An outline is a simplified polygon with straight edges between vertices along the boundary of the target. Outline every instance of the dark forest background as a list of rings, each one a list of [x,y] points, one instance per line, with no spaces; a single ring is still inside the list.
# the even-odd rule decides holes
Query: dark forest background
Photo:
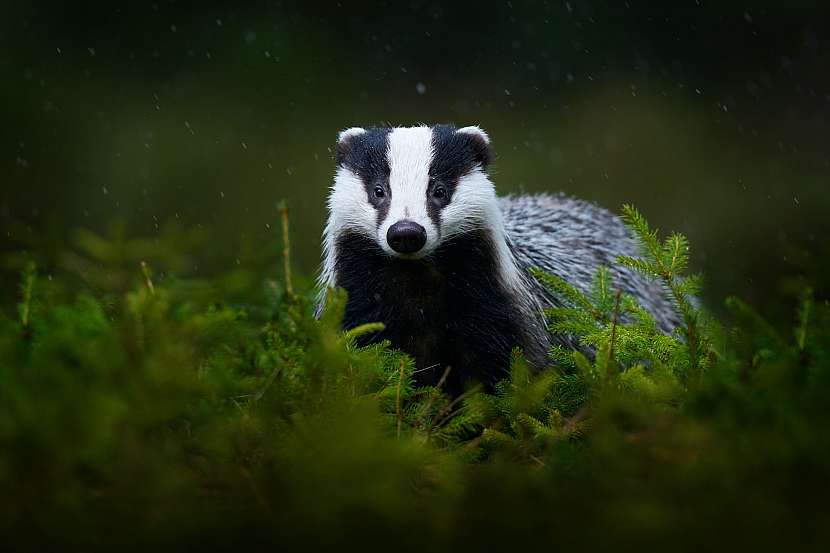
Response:
[[[737,294],[769,312],[793,275],[809,274],[820,294],[827,281],[827,215],[830,209],[830,10],[821,2],[610,1],[490,2],[190,2],[159,0],[152,2],[10,2],[3,7],[0,28],[0,210],[3,230],[0,245],[5,252],[64,250],[78,228],[152,238],[172,224],[200,230],[208,239],[189,253],[193,265],[179,270],[204,277],[257,255],[277,259],[277,202],[285,197],[291,209],[296,265],[308,277],[317,269],[326,195],[333,171],[331,148],[338,130],[355,125],[433,123],[479,124],[490,133],[495,151],[494,179],[500,192],[564,191],[618,210],[622,203],[635,203],[656,227],[687,233],[694,246],[696,267],[707,273],[709,302],[717,310],[724,295]],[[48,252],[40,262],[41,271],[52,271]]]

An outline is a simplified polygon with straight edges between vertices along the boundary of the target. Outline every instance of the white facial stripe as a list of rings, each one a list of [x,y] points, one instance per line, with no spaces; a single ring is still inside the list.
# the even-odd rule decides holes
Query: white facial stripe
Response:
[[[483,171],[477,169],[459,179],[451,203],[442,210],[442,240],[447,240],[453,237],[483,229],[488,231],[494,244],[497,263],[502,281],[508,287],[520,292],[525,289],[523,277],[518,268],[514,257],[507,243],[507,238],[503,220],[503,215],[499,206],[494,185]]]
[[[363,183],[359,176],[347,168],[338,167],[335,178],[328,201],[329,217],[324,233],[324,263],[322,272],[319,279],[321,284],[325,286],[333,286],[335,282],[335,243],[343,229],[359,232],[375,240],[376,229],[375,224],[377,217],[375,209],[367,200],[367,194]]]
[[[335,183],[328,201],[328,205],[331,215],[329,223],[336,229],[347,228],[360,232],[365,232],[369,237],[373,236],[376,213],[372,205],[367,202],[367,193],[362,179],[348,168],[339,167],[335,177]]]
[[[492,208],[496,205],[496,196],[493,184],[481,170],[476,169],[458,180],[451,202],[442,211],[442,238],[447,239],[459,235],[485,228],[490,228],[494,217],[501,217],[500,210]]]
[[[426,229],[427,241],[423,249],[413,257],[425,256],[437,246],[439,238],[439,232],[430,218],[426,207],[429,176],[429,169],[433,158],[432,131],[430,127],[394,128],[388,137],[389,143],[388,158],[390,166],[390,179],[391,201],[387,215],[378,229],[378,243],[391,255],[397,255],[388,245],[386,235],[390,226],[404,219],[418,223]]]

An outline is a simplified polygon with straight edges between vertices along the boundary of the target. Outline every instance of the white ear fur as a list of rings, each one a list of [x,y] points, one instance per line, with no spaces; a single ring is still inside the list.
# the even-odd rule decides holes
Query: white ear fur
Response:
[[[468,126],[457,130],[457,132],[469,134],[477,136],[483,140],[485,144],[489,145],[490,141],[489,137],[484,130],[477,126]]]
[[[345,130],[339,133],[338,140],[341,143],[350,138],[364,133],[367,131],[363,128],[359,127],[353,127]]]

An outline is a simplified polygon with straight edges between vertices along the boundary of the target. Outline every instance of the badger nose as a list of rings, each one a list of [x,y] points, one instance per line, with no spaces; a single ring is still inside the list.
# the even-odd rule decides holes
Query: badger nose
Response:
[[[394,224],[388,229],[387,236],[387,241],[389,245],[394,251],[404,254],[412,254],[417,252],[423,247],[426,242],[426,230],[420,225],[414,222],[404,220]]]

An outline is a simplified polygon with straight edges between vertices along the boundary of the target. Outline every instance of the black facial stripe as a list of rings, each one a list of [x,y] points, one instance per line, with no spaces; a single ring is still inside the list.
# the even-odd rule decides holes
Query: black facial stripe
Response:
[[[354,172],[362,181],[367,194],[368,201],[374,206],[377,212],[377,223],[378,227],[385,218],[391,202],[391,189],[389,185],[390,166],[388,158],[388,135],[392,129],[386,128],[369,128],[363,133],[350,136],[338,143],[337,148],[336,160],[337,164]],[[376,197],[374,191],[377,186],[383,191],[383,198]]]
[[[432,142],[434,154],[429,171],[430,181],[427,192],[427,211],[431,219],[439,226],[441,210],[451,202],[459,179],[477,167],[486,168],[490,158],[489,146],[484,140],[477,136],[467,133],[458,133],[452,125],[435,125],[432,130]],[[443,198],[434,198],[434,192],[437,187],[442,187],[447,191]]]

